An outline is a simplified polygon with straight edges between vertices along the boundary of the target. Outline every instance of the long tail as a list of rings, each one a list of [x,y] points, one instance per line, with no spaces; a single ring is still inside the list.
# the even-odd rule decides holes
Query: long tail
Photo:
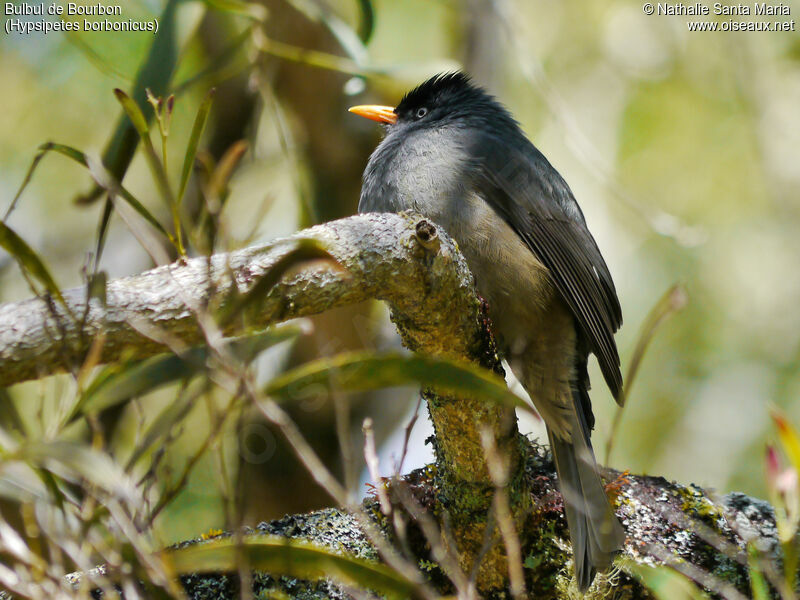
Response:
[[[585,592],[591,584],[597,571],[603,571],[611,565],[614,557],[621,549],[625,540],[625,532],[614,514],[597,471],[597,467],[590,440],[590,433],[582,413],[582,394],[587,395],[585,388],[573,391],[572,440],[566,441],[556,436],[548,429],[548,434],[557,471],[573,548],[576,579],[581,592]]]

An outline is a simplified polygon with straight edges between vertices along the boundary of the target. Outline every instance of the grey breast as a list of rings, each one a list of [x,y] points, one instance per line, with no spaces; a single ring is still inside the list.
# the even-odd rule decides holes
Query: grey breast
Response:
[[[488,301],[497,331],[507,344],[513,344],[514,331],[522,332],[527,317],[536,306],[543,310],[551,301],[554,291],[545,268],[517,234],[480,195],[479,191],[469,187],[472,179],[465,171],[470,163],[467,153],[467,132],[456,128],[414,130],[400,136],[401,131],[390,132],[373,154],[366,169],[359,208],[359,212],[395,212],[413,210],[429,218],[441,226],[456,240],[474,275],[479,293]]]

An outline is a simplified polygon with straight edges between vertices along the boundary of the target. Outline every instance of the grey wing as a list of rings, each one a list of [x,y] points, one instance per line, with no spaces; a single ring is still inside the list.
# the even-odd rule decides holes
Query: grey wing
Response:
[[[586,224],[582,214],[567,184],[541,153],[528,141],[522,149],[510,148],[492,135],[485,135],[476,140],[472,170],[476,185],[481,194],[515,231],[548,269],[559,292],[575,317],[579,330],[588,344],[588,349],[596,355],[604,377],[616,400],[622,402],[622,381],[619,356],[613,335],[622,324],[621,308],[609,270]]]

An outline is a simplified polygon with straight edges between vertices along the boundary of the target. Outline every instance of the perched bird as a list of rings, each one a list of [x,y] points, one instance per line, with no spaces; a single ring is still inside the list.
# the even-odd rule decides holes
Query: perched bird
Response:
[[[478,292],[487,301],[498,344],[516,377],[520,380],[546,424],[564,503],[573,548],[576,579],[582,592],[590,586],[596,571],[608,569],[624,542],[624,532],[612,510],[599,476],[589,436],[595,422],[588,393],[587,354],[596,354],[604,377],[618,403],[622,400],[622,380],[614,335],[623,321],[612,277],[568,185],[540,151],[528,140],[513,117],[498,101],[460,72],[436,75],[406,94],[397,107],[355,106],[349,111],[387,125],[385,137],[369,159],[364,176],[358,212],[397,212],[412,209],[439,224],[457,241],[475,277]]]

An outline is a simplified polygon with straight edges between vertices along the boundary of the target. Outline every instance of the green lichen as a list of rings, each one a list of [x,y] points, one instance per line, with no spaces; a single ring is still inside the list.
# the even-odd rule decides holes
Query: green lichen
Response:
[[[721,509],[718,505],[711,501],[704,491],[693,485],[685,487],[676,487],[673,493],[682,499],[681,510],[690,518],[698,519],[718,533],[725,520]]]

